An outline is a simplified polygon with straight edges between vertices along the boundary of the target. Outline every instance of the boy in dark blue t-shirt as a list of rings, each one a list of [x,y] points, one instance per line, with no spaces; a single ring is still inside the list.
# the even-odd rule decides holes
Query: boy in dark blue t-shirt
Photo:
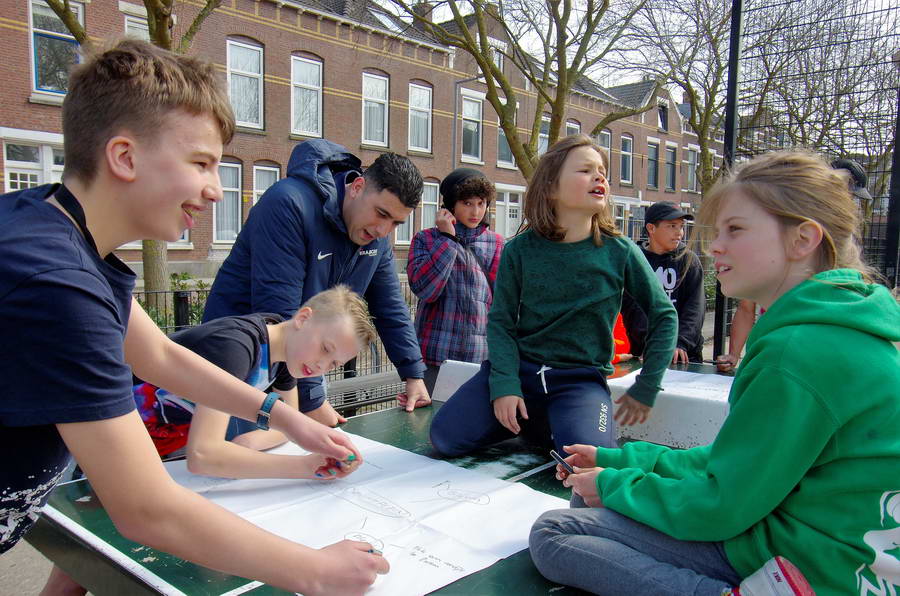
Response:
[[[223,194],[217,171],[223,145],[234,133],[234,118],[214,66],[133,39],[88,56],[73,71],[62,111],[66,166],[62,185],[44,186],[0,197],[0,316],[3,326],[0,354],[0,513],[0,554],[12,547],[35,520],[72,452],[122,535],[205,566],[306,594],[361,593],[389,565],[365,543],[346,541],[315,550],[265,532],[173,482],[165,470],[134,407],[131,372],[178,395],[278,430],[311,452],[340,461],[362,458],[345,434],[315,422],[168,340],[131,296],[135,276],[112,252],[118,245],[144,238],[173,241]]]
[[[297,379],[323,374],[353,357],[377,337],[365,301],[346,286],[340,285],[316,294],[289,320],[273,314],[256,314],[221,318],[173,334],[170,338],[245,382],[265,392],[274,391],[289,405],[298,408]],[[212,408],[194,404],[148,383],[139,383],[134,392],[139,411],[160,455],[164,456],[186,445],[187,466],[192,473],[231,478],[300,478],[325,477],[338,474],[343,467],[319,455],[297,456],[274,455],[261,452],[286,442],[284,435],[276,430],[264,430]]]

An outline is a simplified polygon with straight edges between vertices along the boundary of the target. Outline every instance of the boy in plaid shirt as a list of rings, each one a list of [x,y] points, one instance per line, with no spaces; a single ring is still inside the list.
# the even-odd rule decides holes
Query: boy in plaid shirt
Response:
[[[445,177],[440,187],[444,205],[436,216],[436,226],[417,233],[412,242],[407,267],[410,286],[419,299],[415,322],[418,339],[426,366],[425,383],[430,394],[433,389],[439,367],[447,359],[480,363],[488,358],[486,335],[487,317],[493,298],[493,288],[504,240],[502,236],[488,229],[488,209],[495,195],[494,185],[479,171],[469,168],[458,168]]]

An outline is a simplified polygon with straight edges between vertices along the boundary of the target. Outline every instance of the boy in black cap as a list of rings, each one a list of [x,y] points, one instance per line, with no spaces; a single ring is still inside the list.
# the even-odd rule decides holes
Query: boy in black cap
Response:
[[[683,242],[685,221],[694,219],[693,215],[684,212],[674,202],[662,201],[649,206],[645,214],[645,225],[650,239],[640,245],[643,252],[678,313],[678,338],[672,363],[701,362],[703,344],[702,327],[705,311],[705,296],[703,290],[703,271],[698,257]],[[622,314],[633,354],[639,355],[643,354],[648,318],[627,294],[623,297]]]
[[[846,158],[840,158],[831,162],[831,167],[835,169],[842,169],[846,170],[850,173],[849,188],[853,196],[857,199],[871,201],[872,197],[867,189],[868,179],[868,175],[862,166],[854,160]]]

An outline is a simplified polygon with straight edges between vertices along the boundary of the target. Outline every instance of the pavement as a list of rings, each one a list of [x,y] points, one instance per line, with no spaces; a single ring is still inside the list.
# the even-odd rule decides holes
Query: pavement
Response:
[[[0,557],[0,594],[12,596],[27,596],[39,594],[50,571],[52,563],[23,540]]]

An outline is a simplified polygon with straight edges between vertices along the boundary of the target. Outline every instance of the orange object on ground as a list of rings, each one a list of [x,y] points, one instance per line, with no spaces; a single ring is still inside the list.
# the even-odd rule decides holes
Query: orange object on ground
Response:
[[[613,331],[614,347],[614,356],[612,362],[614,364],[620,362],[620,354],[630,354],[630,342],[629,342],[621,313],[620,312],[617,316]]]

